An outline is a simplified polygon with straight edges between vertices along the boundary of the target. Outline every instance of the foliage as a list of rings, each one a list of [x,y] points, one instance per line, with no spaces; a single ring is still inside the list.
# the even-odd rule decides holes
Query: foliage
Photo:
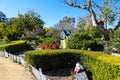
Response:
[[[82,9],[88,11],[90,14],[91,19],[92,23],[92,24],[95,28],[96,26],[98,30],[102,32],[101,33],[105,36],[104,37],[106,40],[109,39],[109,33],[107,29],[107,25],[108,23],[112,23],[113,21],[117,22],[120,22],[120,19],[119,21],[116,19],[115,18],[116,14],[115,9],[116,11],[116,7],[119,8],[120,8],[120,6],[118,6],[118,5],[120,1],[118,0],[104,0],[98,1],[101,3],[97,4],[97,1],[91,0],[64,0],[65,4],[69,5],[67,6],[73,6],[71,7]],[[119,15],[118,13],[117,15]]]
[[[83,29],[88,30],[91,26],[92,28],[92,23],[90,17],[88,16],[81,16],[83,17],[79,17],[78,20],[77,27],[79,30],[80,31],[85,30]]]
[[[49,38],[53,38],[58,39],[60,38],[60,30],[56,29],[57,28],[50,27],[48,31],[46,32],[45,37]]]
[[[59,23],[58,23],[54,25],[54,28],[58,29],[59,31],[64,30],[68,30],[72,31],[72,33],[76,32],[77,30],[75,27],[75,19],[76,18],[72,17],[64,16],[66,17],[62,17],[64,18],[60,20]]]
[[[22,27],[24,31],[22,31],[23,35],[22,36],[23,39],[28,39],[36,36],[40,36],[44,34],[44,32],[43,28],[44,22],[41,20],[40,15],[39,15],[36,13],[32,11],[29,11],[23,15],[22,14],[18,14],[19,18],[18,18],[20,21],[19,25],[21,26],[19,27]]]
[[[103,51],[104,50],[104,46],[103,43],[99,43],[99,41],[102,35],[96,28],[92,27],[91,28],[86,30],[84,29],[78,33],[71,35],[67,40],[67,47],[71,49],[81,49],[88,50],[86,49],[91,48],[91,50],[96,51]]]
[[[106,27],[106,30],[108,25],[109,23],[110,25],[113,24],[114,20],[115,22],[115,18],[116,14],[115,16],[115,11],[113,11],[117,9],[113,7],[115,7],[115,5],[114,1],[110,0],[103,0],[102,3],[102,5],[98,7],[98,6],[96,7],[100,9],[97,10],[100,10],[99,17],[99,18],[105,22],[104,26]]]
[[[63,19],[59,21],[59,23],[54,26],[60,30],[67,30],[65,29],[69,30],[67,29],[71,30],[72,28],[73,27],[74,27],[75,22],[75,18],[71,17],[66,17],[68,16],[64,17],[63,18]]]
[[[107,53],[111,53],[109,54],[114,53],[119,53],[120,55],[120,43],[116,41],[106,41],[105,44],[106,44],[105,47],[105,52]]]
[[[43,27],[44,23],[40,17],[40,15],[39,15],[33,11],[28,11],[27,13],[23,14],[18,14],[18,18],[11,18],[9,23],[8,24],[6,23],[0,23],[0,36],[1,34],[3,38],[7,36],[7,38],[11,40],[25,39],[29,39],[33,38],[32,39],[36,37],[37,36],[42,36],[44,33]]]
[[[120,39],[120,34],[119,36],[120,32],[120,29],[116,30],[115,30],[113,34],[112,33],[113,39],[114,41],[118,41],[119,43]]]
[[[8,37],[7,36],[11,33],[11,29],[9,27],[6,23],[1,22],[0,25],[0,34],[3,38],[3,40],[7,40]]]
[[[50,70],[58,68],[71,67],[73,68],[75,65],[75,63],[79,61],[84,67],[88,72],[92,72],[92,77],[96,80],[115,80],[119,79],[120,73],[120,58],[118,57],[108,55],[101,52],[97,52],[76,50],[37,50],[33,51],[30,51],[25,53],[25,58],[27,62],[31,64],[37,68],[41,68],[40,67],[44,70],[42,71]]]
[[[80,32],[78,33],[77,33],[71,36],[67,39],[67,47],[71,49],[81,49],[88,50],[86,49],[91,48],[91,50],[96,50],[94,51],[99,50],[97,51],[102,50],[104,49],[104,46],[102,44],[98,44],[97,42],[93,40],[91,36],[89,36],[89,34],[85,32]]]
[[[79,58],[78,54],[76,57],[76,53],[75,55],[70,53],[72,53],[70,50],[68,54],[68,51],[60,50],[36,50],[34,51],[30,51],[25,53],[25,59],[31,64],[37,68],[41,67],[43,70],[43,71],[50,70],[58,68],[69,67],[69,66],[73,66],[76,61],[73,59],[77,59],[77,57]],[[37,63],[39,64],[36,64]]]
[[[7,19],[5,14],[4,13],[0,11],[0,22],[8,22],[8,19]]]
[[[99,40],[102,36],[101,32],[97,29],[95,27],[91,27],[89,30],[89,35],[94,39],[99,38]]]
[[[0,45],[0,50],[6,50],[6,51],[11,53],[15,52],[19,52],[20,51],[25,50],[25,42],[27,41],[19,40],[17,41],[11,41],[10,43],[2,45],[1,47]]]
[[[28,40],[27,39],[26,44],[29,50],[30,49],[35,49],[37,45],[38,46],[40,42],[41,44],[41,41],[40,41],[36,39],[37,40]]]

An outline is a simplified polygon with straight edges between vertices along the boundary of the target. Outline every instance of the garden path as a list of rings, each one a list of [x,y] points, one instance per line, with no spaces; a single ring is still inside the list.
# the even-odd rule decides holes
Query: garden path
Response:
[[[27,69],[21,65],[20,65],[17,63],[15,63],[11,60],[4,57],[1,57],[0,55],[0,80],[38,80],[31,74],[32,73],[27,70],[29,69]]]

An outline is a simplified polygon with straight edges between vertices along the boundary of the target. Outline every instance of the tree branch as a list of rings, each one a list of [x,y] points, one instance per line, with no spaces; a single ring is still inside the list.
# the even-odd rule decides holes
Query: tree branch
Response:
[[[91,5],[91,0],[88,0],[88,6],[90,9]]]
[[[93,1],[92,0],[93,6],[95,6],[102,11],[102,7],[98,5]]]
[[[88,5],[80,5],[74,4],[72,1],[71,3],[67,1],[64,1],[65,3],[66,4],[73,7],[78,8],[80,8],[88,10]]]

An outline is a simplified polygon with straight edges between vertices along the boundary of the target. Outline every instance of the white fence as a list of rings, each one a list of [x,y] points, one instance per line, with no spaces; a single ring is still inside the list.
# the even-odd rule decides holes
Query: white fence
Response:
[[[0,51],[0,56],[6,56],[4,57],[9,58],[13,60],[18,63],[19,63],[25,67],[28,67],[28,65],[31,66],[32,72],[36,77],[38,80],[50,80],[42,73],[42,69],[40,67],[38,71],[35,67],[34,67],[26,62],[23,57],[22,55],[18,56],[11,54],[5,51]]]

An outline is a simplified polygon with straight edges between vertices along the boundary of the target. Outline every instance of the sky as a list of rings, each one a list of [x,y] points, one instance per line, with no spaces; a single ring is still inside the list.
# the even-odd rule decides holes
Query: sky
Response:
[[[18,17],[18,13],[24,14],[25,13],[30,10],[32,10],[38,13],[41,17],[41,18],[45,23],[45,27],[49,27],[54,25],[58,23],[62,18],[66,16],[70,17],[74,17],[76,20],[77,21],[80,16],[84,16],[84,15],[88,14],[88,12],[81,9],[79,9],[71,7],[68,6],[63,3],[62,0],[0,0],[0,12],[1,10],[4,14],[5,12],[6,17],[9,18],[14,17]]]

